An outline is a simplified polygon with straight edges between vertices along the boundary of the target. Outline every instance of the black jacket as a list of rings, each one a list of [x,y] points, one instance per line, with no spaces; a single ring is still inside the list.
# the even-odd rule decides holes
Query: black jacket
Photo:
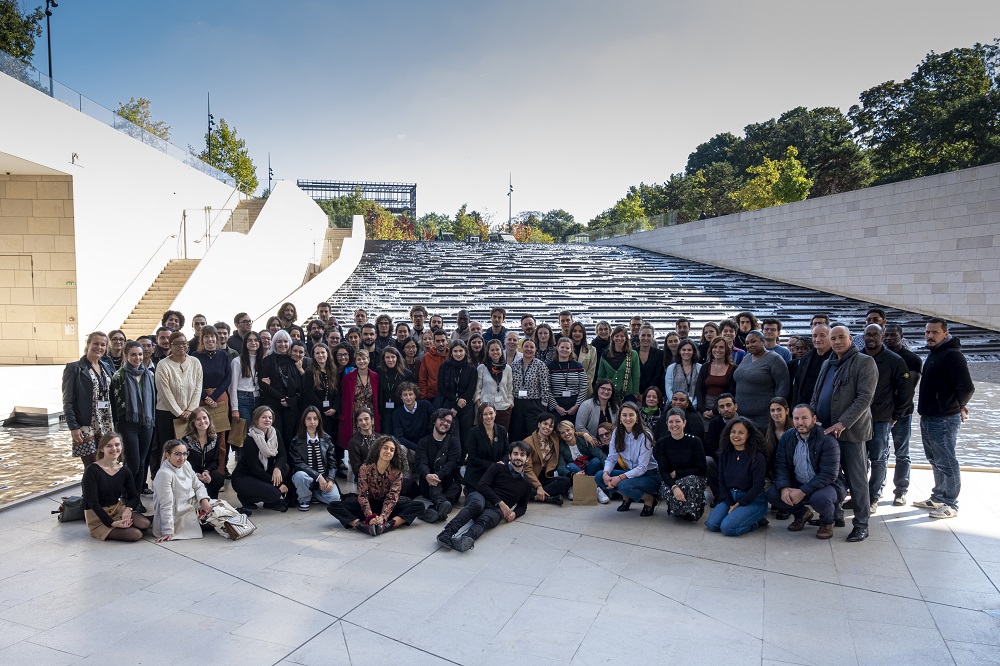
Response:
[[[300,470],[304,472],[315,482],[320,475],[319,471],[314,469],[309,465],[308,452],[308,443],[307,438],[296,435],[288,448],[288,458],[290,475]],[[338,461],[337,450],[328,434],[324,433],[320,441],[320,447],[326,467],[326,480],[333,480]]]
[[[421,480],[428,474],[437,474],[443,482],[453,478],[458,478],[461,455],[460,439],[450,433],[446,435],[444,440],[438,442],[432,433],[422,438],[417,444],[415,453],[417,474]]]
[[[284,482],[291,488],[290,477],[286,474],[287,470],[286,465],[287,461],[286,448],[281,439],[280,433],[277,433],[278,447],[276,455],[267,459],[267,466],[262,465],[259,456],[259,449],[256,442],[252,436],[248,435],[240,452],[237,465],[233,472],[234,477],[244,476],[258,479],[270,484],[272,480],[272,475],[275,468],[281,469],[284,477]]]
[[[392,434],[405,446],[413,452],[416,448],[418,441],[429,434],[433,426],[431,419],[433,412],[433,408],[430,402],[426,400],[417,400],[415,410],[412,414],[407,411],[401,400],[393,411],[392,420],[393,418]]]
[[[878,380],[874,397],[870,408],[873,422],[894,422],[906,414],[907,405],[912,406],[913,388],[909,378],[909,373],[905,363],[900,356],[883,346],[878,354],[873,356],[878,370]]]
[[[290,356],[272,353],[264,358],[258,379],[269,378],[270,384],[260,380],[259,384],[264,404],[276,409],[282,409],[281,400],[286,399],[289,409],[293,409],[297,406],[302,394],[303,386],[303,376],[298,370]]]
[[[465,361],[457,361],[453,359],[449,359],[441,365],[438,375],[438,393],[442,398],[441,407],[459,409],[457,402],[460,398],[464,398],[467,404],[464,409],[474,408],[473,401],[478,376],[475,368]]]
[[[487,469],[501,460],[506,456],[509,448],[507,429],[498,424],[494,424],[494,435],[492,439],[488,438],[485,429],[479,425],[472,429],[466,447],[467,456],[464,480],[466,487],[471,490],[475,490],[480,480]]]
[[[528,499],[534,492],[533,487],[524,474],[515,477],[511,472],[505,460],[504,462],[492,465],[485,471],[476,489],[484,497],[489,507],[498,508],[501,501],[505,503],[514,513],[516,517],[521,517],[526,511]]]
[[[62,379],[63,410],[68,428],[72,430],[91,427],[93,416],[93,384],[90,374],[91,365],[85,356],[78,361],[70,362],[65,366]],[[104,382],[107,387],[107,400],[112,401],[111,390],[111,379],[114,373],[112,366],[102,358],[99,363],[104,373]]]
[[[810,404],[820,370],[824,361],[829,358],[833,353],[832,349],[828,350],[826,354],[821,355],[813,348],[801,358],[792,377],[789,404],[792,408],[799,404]]]
[[[780,490],[788,487],[801,489],[808,497],[812,492],[829,485],[835,485],[841,498],[845,496],[845,489],[840,478],[840,445],[835,437],[823,433],[824,427],[818,423],[807,438],[811,464],[815,473],[812,479],[804,484],[799,483],[795,476],[794,455],[799,435],[795,429],[788,429],[779,440],[775,461],[775,478],[774,485]]]
[[[187,461],[195,472],[199,474],[206,471],[210,473],[214,472],[218,472],[219,463],[219,459],[217,447],[218,437],[216,437],[207,442],[204,451],[199,446],[196,438],[190,438],[186,435],[182,441],[187,446],[188,452],[188,457]]]
[[[920,415],[926,417],[943,417],[958,414],[971,398],[975,390],[965,358],[961,351],[961,344],[958,338],[953,337],[931,349],[923,367],[921,378],[917,410]]]

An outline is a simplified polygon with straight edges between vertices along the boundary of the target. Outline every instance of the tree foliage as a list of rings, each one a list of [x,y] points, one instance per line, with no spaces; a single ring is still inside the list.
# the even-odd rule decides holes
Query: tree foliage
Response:
[[[761,165],[752,167],[747,170],[753,177],[741,188],[730,196],[745,210],[754,210],[762,208],[806,199],[812,182],[806,177],[805,168],[797,158],[798,152],[794,146],[788,146],[784,159],[779,161],[765,157]]]
[[[164,140],[169,141],[172,128],[162,121],[153,120],[150,100],[142,97],[138,99],[131,97],[128,103],[119,102],[119,106],[115,114],[129,121],[135,125]]]
[[[482,241],[488,241],[489,235],[489,231],[488,226],[484,223],[482,215],[476,211],[468,211],[468,204],[466,203],[460,207],[451,223],[450,231],[454,234],[456,240],[464,240],[470,237],[477,237]]]
[[[41,23],[45,15],[40,6],[33,10],[22,12],[18,0],[0,0],[0,50],[4,51],[25,64],[29,64],[34,53],[35,41],[42,34]]]
[[[1000,161],[1000,39],[991,44],[954,49],[942,54],[929,53],[911,76],[902,82],[888,81],[860,93],[860,104],[851,107],[849,114],[861,144],[868,148],[879,183],[892,182]]]
[[[206,149],[200,153],[199,158],[233,177],[236,181],[239,189],[248,195],[255,192],[259,184],[256,174],[256,169],[249,155],[245,140],[238,137],[235,127],[231,127],[224,118],[220,118],[218,125],[211,133],[205,133]]]

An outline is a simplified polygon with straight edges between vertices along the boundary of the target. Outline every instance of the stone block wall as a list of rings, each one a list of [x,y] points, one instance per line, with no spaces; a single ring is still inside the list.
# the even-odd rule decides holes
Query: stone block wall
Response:
[[[72,177],[60,175],[0,175],[0,365],[57,364],[77,359],[81,356],[78,334],[77,287]]]
[[[807,287],[988,328],[1000,331],[1000,163],[964,170],[664,228],[598,241],[606,245],[625,245],[686,258]]]

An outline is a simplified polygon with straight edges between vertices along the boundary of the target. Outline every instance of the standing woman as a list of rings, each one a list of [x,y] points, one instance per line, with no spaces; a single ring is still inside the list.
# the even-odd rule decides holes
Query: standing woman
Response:
[[[604,422],[614,423],[616,421],[620,405],[620,401],[615,392],[612,382],[608,379],[597,379],[593,397],[582,404],[576,416],[576,426],[578,430],[585,430],[590,433],[592,437],[598,437],[598,429],[600,424]]]
[[[552,329],[548,324],[543,323],[537,326],[533,337],[536,347],[536,358],[545,363],[547,363],[555,358],[555,348]]]
[[[203,533],[199,518],[212,510],[207,489],[188,461],[189,450],[183,441],[172,439],[164,444],[163,459],[154,482],[154,511],[152,523],[152,531],[157,543],[178,539],[203,538]],[[199,412],[208,420],[208,413],[199,407]]]
[[[228,394],[232,379],[232,369],[228,352],[224,349],[220,349],[217,330],[212,325],[204,325],[199,336],[198,349],[193,356],[201,363],[203,373],[202,404],[212,409],[219,405],[229,405]],[[225,474],[227,470],[228,451],[225,430],[218,433],[218,446],[219,468]]]
[[[291,339],[287,331],[281,330],[274,334],[272,341],[272,353],[263,359],[259,380],[262,396],[262,404],[269,407],[274,427],[281,436],[282,444],[289,442],[294,437],[297,423],[296,416],[303,391],[303,377],[300,363],[296,363],[290,355]]]
[[[102,540],[133,542],[141,540],[143,530],[150,526],[150,521],[139,510],[139,495],[135,488],[132,474],[123,463],[123,448],[120,436],[114,432],[107,432],[102,435],[94,455],[95,461],[87,466],[83,475],[81,486],[86,524],[92,537]]]
[[[546,412],[546,406],[550,403],[548,367],[535,356],[536,348],[535,341],[529,338],[522,341],[521,358],[511,364],[514,402],[510,424],[509,433],[512,440],[523,440],[535,430],[538,420],[538,416]]]
[[[767,464],[763,451],[764,447],[763,436],[749,419],[741,416],[735,418],[727,424],[721,435],[718,465],[720,496],[719,501],[706,520],[706,529],[716,532],[720,531],[727,536],[739,536],[766,524],[767,501],[764,489]]]
[[[599,321],[595,330],[595,336],[591,342],[591,346],[594,347],[597,357],[597,367],[599,367],[600,359],[604,354],[611,342],[611,329],[610,324],[606,321]]]
[[[766,429],[770,420],[769,405],[772,397],[783,397],[789,394],[790,382],[787,365],[777,353],[766,349],[762,332],[752,329],[745,336],[747,354],[735,370],[733,377],[736,386],[735,399],[739,407],[739,413],[748,418],[761,430]]]
[[[718,396],[724,393],[734,393],[735,389],[733,377],[736,367],[732,360],[731,347],[729,342],[725,338],[717,337],[709,345],[709,360],[702,365],[699,371],[695,389],[695,401],[706,425],[716,414],[715,408]]]
[[[266,356],[270,354],[271,348],[272,334],[269,330],[265,329],[258,333],[260,341],[260,345],[262,356]]]
[[[178,418],[186,420],[201,401],[203,382],[203,374],[202,365],[199,361],[188,357],[188,341],[182,332],[176,331],[169,336],[170,354],[159,362],[154,373],[156,389],[156,428],[158,441],[163,443],[176,438],[173,421]],[[154,479],[159,467],[155,464],[150,466]]]
[[[229,394],[229,401],[232,418],[241,418],[249,424],[253,412],[256,408],[260,398],[260,388],[258,380],[258,375],[262,367],[264,355],[259,334],[251,331],[244,338],[242,350],[239,355],[231,361],[231,380]],[[241,445],[241,442],[232,442],[233,446]]]
[[[701,366],[699,362],[700,358],[696,346],[692,340],[687,339],[679,343],[674,363],[667,367],[665,375],[665,395],[672,395],[678,391],[683,391],[690,396],[695,395]]]
[[[387,346],[382,350],[379,372],[379,385],[380,399],[378,404],[380,412],[380,420],[384,434],[393,434],[393,414],[400,400],[399,393],[399,386],[405,382],[413,382],[415,376],[403,366],[401,353],[394,346]]]
[[[349,442],[354,433],[354,416],[363,408],[371,410],[374,415],[374,432],[380,432],[381,426],[380,412],[376,409],[379,399],[379,378],[377,374],[369,369],[369,353],[363,349],[358,349],[354,356],[355,370],[344,375],[341,385],[341,417],[339,425],[338,439],[339,443]]]
[[[468,343],[469,352],[467,358],[468,363],[475,369],[480,365],[486,362],[485,342],[483,337],[480,333],[475,333],[470,335]]]
[[[639,392],[640,369],[638,353],[631,349],[628,333],[624,327],[619,326],[614,329],[611,338],[611,343],[600,360],[597,377],[601,379],[610,379],[618,396],[624,401],[636,396]]]
[[[338,410],[340,406],[338,387],[338,375],[336,366],[329,347],[323,343],[316,343],[313,347],[311,354],[312,362],[310,369],[303,377],[303,393],[305,405],[315,407],[320,413],[323,431],[332,437],[337,433],[338,419]]]
[[[652,435],[644,426],[635,403],[627,402],[622,406],[610,445],[610,450],[605,462],[603,474],[596,475],[599,501],[602,493],[607,497],[617,491],[624,499],[616,511],[623,512],[628,511],[632,503],[641,500],[644,506],[640,515],[644,517],[652,516],[657,502],[656,497],[661,483],[656,461],[652,455],[653,446]]]
[[[477,424],[472,430],[466,447],[467,455],[464,482],[467,496],[476,489],[482,476],[490,466],[500,461],[506,454],[509,447],[508,433],[505,427],[496,422],[497,411],[490,402],[480,402],[477,411]],[[490,342],[499,345],[499,340],[494,339]]]
[[[419,359],[419,347],[416,341],[412,337],[408,337],[400,347],[402,354],[402,363],[406,370],[410,372],[413,377],[419,377],[419,369],[421,363]]]
[[[192,411],[188,419],[187,431],[182,441],[187,447],[187,462],[200,481],[206,488],[209,498],[216,499],[225,482],[225,475],[219,471],[219,458],[217,454],[218,444],[218,437],[207,410],[203,407],[199,407]]]
[[[575,360],[573,356],[573,345],[570,338],[563,337],[559,339],[556,348],[556,358],[548,363],[550,387],[550,396],[549,409],[559,416],[559,421],[565,419],[574,420],[581,404],[586,400],[588,387],[586,372],[582,364]]]
[[[680,336],[675,332],[672,331],[666,334],[662,355],[663,363],[664,368],[668,367],[673,363],[677,361],[677,353],[680,343]]]
[[[765,434],[765,455],[771,463],[777,450],[778,442],[785,431],[792,429],[794,425],[791,417],[789,403],[783,397],[775,397],[769,403],[769,413],[770,419]]]
[[[493,405],[495,412],[495,421],[506,430],[510,422],[513,403],[513,378],[511,368],[506,361],[502,345],[499,340],[493,339],[487,345],[487,361],[477,368],[477,384],[474,398],[477,408],[485,404]]]
[[[666,428],[668,435],[658,439],[654,447],[653,455],[657,461],[662,481],[660,497],[668,502],[668,514],[692,522],[700,520],[706,507],[705,490],[707,486],[707,469],[704,449],[700,438],[685,433],[686,415],[684,410],[675,407],[668,410],[666,420]]]
[[[699,354],[699,358],[704,359],[709,359],[709,346],[720,333],[718,325],[713,322],[707,322],[704,326],[702,330],[698,347]]]
[[[654,329],[651,325],[645,324],[640,328],[639,337],[639,348],[637,352],[639,360],[639,392],[644,394],[650,386],[659,386],[664,372],[664,355],[655,347],[654,336]]]
[[[145,466],[155,425],[155,380],[151,371],[143,362],[143,351],[140,342],[130,341],[125,344],[123,354],[126,363],[111,378],[111,390],[114,397],[114,421],[118,426],[124,444],[126,465],[133,472],[135,488],[140,489],[144,486],[146,468]]]
[[[249,514],[256,508],[256,503],[261,502],[265,508],[283,512],[288,509],[284,497],[288,490],[287,479],[288,475],[286,449],[280,435],[272,425],[274,421],[274,413],[271,407],[264,405],[255,409],[240,458],[232,476],[232,486],[242,507],[241,512]]]
[[[474,399],[478,376],[477,372],[467,361],[467,347],[460,339],[450,343],[450,357],[441,365],[438,375],[438,390],[442,399],[441,407],[455,411],[459,437],[463,447],[463,453],[475,420],[475,408]]]
[[[110,363],[114,371],[121,369],[125,362],[124,352],[126,343],[126,336],[124,332],[120,330],[112,330],[109,335],[109,349],[104,359]]]
[[[266,330],[270,333],[273,339],[273,335],[283,328],[282,321],[279,317],[273,316],[267,319],[266,326]]]
[[[519,346],[520,342],[515,331],[509,331],[506,336],[504,342],[504,357],[507,365],[512,365],[520,356]]]
[[[104,435],[114,430],[111,401],[111,379],[114,372],[109,362],[103,360],[108,344],[108,337],[102,332],[92,332],[87,338],[84,357],[66,365],[62,377],[63,410],[73,443],[73,457],[80,457],[85,469],[97,460],[98,442]]]
[[[587,342],[587,333],[585,325],[581,322],[574,322],[570,329],[570,336],[573,342],[574,353],[577,361],[583,365],[587,375],[587,397],[590,397],[596,376],[598,355],[596,349]]]
[[[338,384],[342,383],[343,377],[348,373],[354,370],[354,348],[348,343],[342,342],[331,349],[337,371],[337,378]]]

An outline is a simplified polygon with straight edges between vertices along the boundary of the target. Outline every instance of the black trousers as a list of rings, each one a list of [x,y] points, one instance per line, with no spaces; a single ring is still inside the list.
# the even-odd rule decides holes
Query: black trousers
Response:
[[[503,516],[499,509],[492,507],[486,507],[485,498],[479,493],[474,491],[467,495],[464,506],[453,519],[446,524],[445,531],[455,534],[469,521],[474,521],[465,534],[475,540],[479,538],[486,530],[491,529],[503,522]]]
[[[331,502],[327,505],[328,512],[339,521],[345,528],[349,528],[352,522],[366,519],[360,504],[356,499]],[[406,525],[410,525],[424,510],[422,503],[415,501],[401,501],[397,502],[390,514],[390,518],[400,517]],[[369,499],[370,507],[375,514],[381,514],[383,507],[383,499]]]
[[[233,474],[231,484],[242,506],[251,506],[260,503],[271,503],[282,499],[282,492],[269,481],[264,481],[255,477],[244,474]],[[294,495],[288,469],[282,468],[283,483],[288,487],[290,492]]]
[[[573,485],[572,478],[568,476],[550,478],[539,478],[543,488],[550,496],[566,496]]]
[[[144,427],[138,424],[124,422],[117,425],[122,438],[126,465],[133,472],[136,491],[141,491],[145,485],[147,469],[147,460],[150,454],[150,445],[153,437],[154,427]]]
[[[462,486],[458,478],[454,477],[442,480],[438,486],[432,486],[427,483],[426,479],[420,478],[420,492],[422,496],[430,500],[435,507],[446,498],[452,504],[456,504],[461,494]]]
[[[540,414],[548,414],[547,410],[540,399],[527,399],[515,398],[509,428],[509,442],[522,440],[532,434],[537,429],[537,419]]]

